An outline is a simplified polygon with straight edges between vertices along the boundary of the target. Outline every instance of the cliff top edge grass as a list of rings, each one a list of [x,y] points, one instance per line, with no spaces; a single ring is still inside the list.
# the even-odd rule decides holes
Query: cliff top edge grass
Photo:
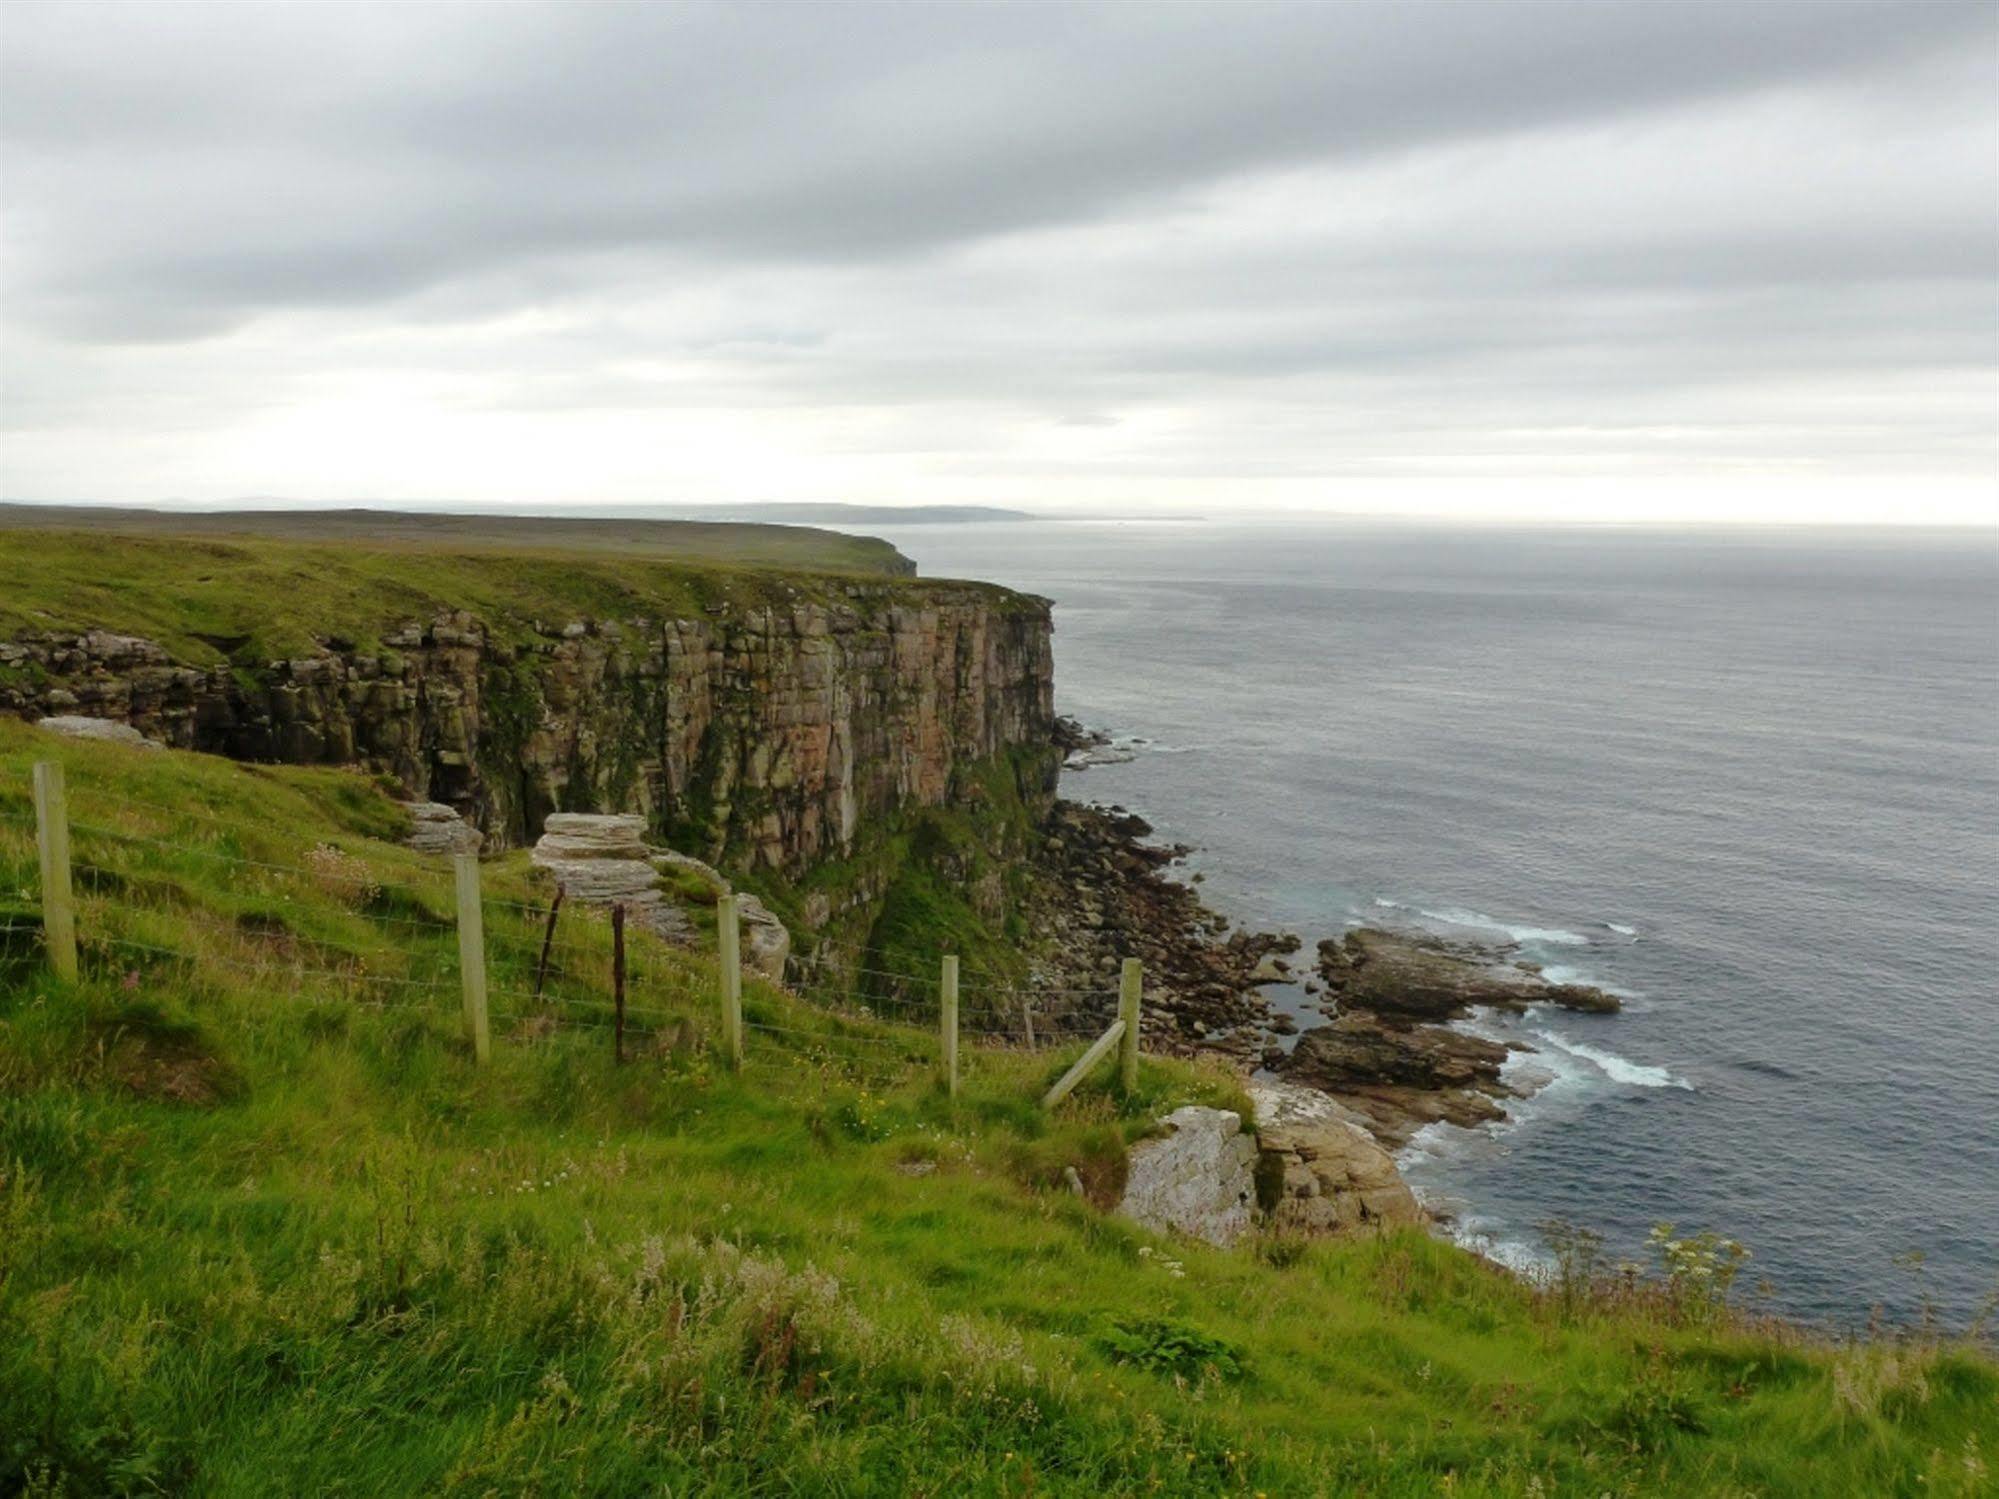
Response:
[[[101,629],[153,639],[184,663],[246,665],[305,654],[335,637],[369,649],[403,625],[463,609],[500,639],[519,638],[578,619],[621,620],[697,615],[706,609],[833,599],[862,584],[873,598],[943,599],[974,590],[993,598],[1027,600],[991,585],[915,579],[887,543],[800,528],[649,523],[665,528],[667,539],[579,547],[530,536],[358,539],[279,539],[241,534],[182,538],[101,530],[0,528],[0,638]],[[782,538],[773,551],[763,533]]]
[[[904,574],[912,567],[887,541],[800,524],[748,521],[441,513],[359,508],[314,510],[178,511],[112,507],[0,504],[0,530],[63,530],[176,539],[218,537],[353,543],[357,545],[417,544],[533,551],[596,551],[698,562]]]
[[[1148,1057],[1131,1100],[1095,1079],[1051,1117],[1032,1102],[1071,1056],[968,1048],[960,1097],[943,1095],[927,1029],[817,1009],[751,980],[749,1066],[734,1076],[703,1046],[661,1045],[679,1021],[713,1034],[711,956],[645,944],[632,955],[633,1058],[610,1056],[607,923],[578,911],[560,930],[547,1009],[524,1005],[548,892],[518,852],[484,863],[494,1046],[482,1068],[461,1036],[448,872],[398,845],[403,816],[365,776],[76,742],[0,721],[0,1490],[43,1493],[801,1492],[850,1494],[1965,1495],[1989,1493],[1999,1374],[1973,1343],[1944,1338],[1830,1340],[1649,1295],[1563,1298],[1422,1235],[1213,1248],[1159,1237],[1108,1214],[1130,1145],[1178,1103],[1242,1104],[1229,1077]],[[82,982],[55,982],[34,945],[37,869],[27,772],[41,758],[65,764],[78,874]]]

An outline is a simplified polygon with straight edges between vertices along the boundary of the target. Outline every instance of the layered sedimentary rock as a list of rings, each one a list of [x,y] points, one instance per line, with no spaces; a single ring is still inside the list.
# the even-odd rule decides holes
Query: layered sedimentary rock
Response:
[[[418,852],[444,855],[477,854],[483,846],[483,836],[451,807],[436,802],[416,802],[407,804],[413,825],[406,844]]]
[[[946,805],[965,793],[959,772],[1018,746],[1035,746],[1034,794],[1053,795],[1051,628],[1047,602],[971,584],[830,584],[789,604],[709,604],[699,617],[487,623],[465,612],[409,624],[368,648],[329,635],[313,655],[253,664],[191,665],[149,640],[101,631],[0,641],[0,709],[31,717],[70,712],[128,724],[154,741],[257,761],[352,764],[398,777],[412,795],[452,807],[500,847],[532,839],[552,811],[636,812],[673,846],[791,874],[851,850],[866,824],[905,807]]]
[[[693,943],[697,932],[687,902],[712,908],[721,896],[733,893],[737,896],[741,961],[746,969],[776,983],[783,980],[791,946],[788,928],[752,894],[733,892],[728,881],[709,864],[674,851],[646,846],[643,819],[634,815],[552,814],[531,855],[531,863],[548,873],[567,899],[594,906],[623,905],[631,918],[671,941]],[[666,877],[676,877],[672,890]]]

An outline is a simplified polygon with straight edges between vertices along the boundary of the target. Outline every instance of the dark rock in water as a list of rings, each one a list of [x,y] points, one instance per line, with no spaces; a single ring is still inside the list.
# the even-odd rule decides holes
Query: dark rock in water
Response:
[[[1443,1021],[1461,1017],[1480,1006],[1518,1012],[1531,1003],[1551,1003],[1572,1009],[1610,1014],[1620,1008],[1617,998],[1591,986],[1550,984],[1538,973],[1509,962],[1505,951],[1494,952],[1430,937],[1363,928],[1319,943],[1319,970],[1328,987],[1339,996],[1342,1006],[1411,1019]]]
[[[1289,1071],[1333,1094],[1374,1085],[1392,1085],[1431,1090],[1498,1087],[1500,1070],[1509,1053],[1504,1045],[1439,1026],[1398,1026],[1366,1015],[1343,1015],[1328,1025],[1305,1032],[1293,1052]]]
[[[1564,984],[1551,986],[1539,997],[1545,1002],[1570,1010],[1594,1013],[1615,1013],[1621,1009],[1621,1002],[1614,996],[1596,987]]]
[[[1440,1119],[1467,1127],[1505,1117],[1501,1100],[1515,1095],[1500,1079],[1508,1047],[1441,1026],[1399,1025],[1366,1015],[1343,1015],[1330,1025],[1307,1031],[1279,1070],[1287,1080],[1319,1088],[1363,1116],[1379,1139],[1392,1146],[1404,1143],[1423,1125]]]
[[[1438,1120],[1469,1126],[1504,1118],[1503,1100],[1520,1096],[1500,1075],[1510,1053],[1533,1050],[1519,1043],[1504,1044],[1464,1033],[1447,1024],[1483,1007],[1516,1013],[1537,1002],[1599,1014],[1618,1010],[1617,998],[1592,986],[1550,984],[1535,966],[1513,961],[1510,948],[1487,949],[1425,935],[1362,929],[1319,943],[1319,969],[1338,1015],[1331,1024],[1307,1031],[1278,1069],[1289,1079],[1326,1091],[1365,1117],[1385,1143],[1403,1144],[1419,1127]]]

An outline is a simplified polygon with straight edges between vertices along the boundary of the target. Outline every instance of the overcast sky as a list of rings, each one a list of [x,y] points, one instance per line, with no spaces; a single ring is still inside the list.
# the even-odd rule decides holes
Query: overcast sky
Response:
[[[975,502],[1089,510],[1302,507],[1641,517],[1999,518],[1999,5],[1990,0],[1793,0],[1111,5],[61,3],[0,4],[0,495],[27,500],[302,500]]]

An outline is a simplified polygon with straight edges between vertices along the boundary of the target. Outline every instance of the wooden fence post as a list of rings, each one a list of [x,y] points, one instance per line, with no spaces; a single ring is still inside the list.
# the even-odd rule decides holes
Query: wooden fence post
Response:
[[[459,948],[466,1029],[477,1063],[484,1064],[489,1060],[490,1046],[486,974],[478,857],[463,853],[454,857]]]
[[[1142,989],[1142,964],[1138,958],[1126,958],[1122,966],[1120,989],[1120,1017],[1124,1026],[1119,1046],[1120,1079],[1123,1090],[1128,1094],[1136,1089],[1140,1038],[1140,1009]]]
[[[33,791],[37,817],[44,942],[50,965],[60,979],[74,983],[78,976],[69,832],[63,767],[60,762],[42,761],[33,766]]]
[[[1043,1109],[1051,1109],[1070,1093],[1074,1088],[1122,1037],[1125,1031],[1124,1021],[1118,1019],[1105,1031],[1045,1094],[1042,1103]]]
[[[614,904],[611,914],[613,941],[613,981],[615,1016],[614,1041],[614,1059],[619,1065],[625,1061],[624,1041],[626,1004],[625,904],[621,902]]]
[[[731,1067],[740,1069],[744,1059],[743,1025],[741,1004],[740,937],[736,896],[729,894],[720,897],[716,904],[718,960],[724,1043]]]
[[[959,990],[959,959],[955,954],[942,957],[940,980],[940,1017],[942,1058],[948,1096],[955,1098],[958,1092]]]

